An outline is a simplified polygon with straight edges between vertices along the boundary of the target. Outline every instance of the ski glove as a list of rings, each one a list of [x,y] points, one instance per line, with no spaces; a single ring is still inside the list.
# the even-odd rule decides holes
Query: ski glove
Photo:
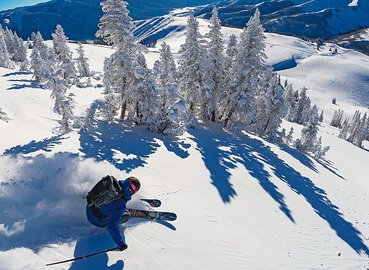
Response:
[[[128,248],[128,245],[124,243],[123,245],[119,247],[119,250],[122,251]]]

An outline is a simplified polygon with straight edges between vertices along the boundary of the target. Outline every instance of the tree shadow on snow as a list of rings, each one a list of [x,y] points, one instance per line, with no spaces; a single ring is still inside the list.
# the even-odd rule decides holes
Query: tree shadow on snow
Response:
[[[101,251],[102,250],[113,248],[116,246],[108,234],[104,234],[81,239],[78,240],[76,244],[74,253],[74,257],[78,257]],[[108,263],[108,254],[106,253],[101,254],[84,259],[74,261],[70,266],[69,270],[89,270],[93,269],[106,270],[122,270],[124,267],[124,263],[123,259],[117,261],[113,264],[109,266]],[[108,253],[114,253],[120,252],[121,258],[125,258],[125,252],[119,251],[112,251]]]
[[[260,141],[248,139],[247,144],[243,142],[239,138],[216,127],[209,129],[201,129],[191,130],[190,133],[197,144],[197,148],[203,156],[203,160],[211,175],[212,183],[217,189],[224,203],[229,203],[237,194],[233,186],[230,182],[230,170],[236,168],[239,163],[243,164],[253,177],[257,179],[262,188],[278,203],[283,213],[293,222],[293,218],[291,212],[284,201],[284,195],[278,191],[277,186],[269,180],[270,175],[265,169],[260,157],[258,156],[258,152],[265,147]]]
[[[14,84],[10,87],[5,90],[20,90],[26,88],[34,88],[43,89],[43,86],[41,85],[37,82],[33,80],[29,80],[25,79],[14,80],[12,79],[7,81],[14,82],[21,82],[24,84]]]
[[[48,152],[51,152],[53,147],[55,147],[55,145],[61,144],[62,136],[58,135],[59,136],[54,136],[50,138],[45,138],[44,140],[40,141],[36,141],[34,140],[25,145],[19,145],[6,150],[5,149],[4,155],[10,155],[15,156],[19,154],[28,154],[36,152],[40,150]]]
[[[205,129],[193,130],[189,133],[194,137],[191,139],[197,143],[197,147],[202,155],[204,163],[211,175],[212,184],[216,187],[224,203],[229,203],[237,194],[234,188],[230,182],[230,170],[242,164],[248,171],[259,183],[262,188],[278,203],[281,210],[290,220],[294,222],[291,212],[284,200],[284,195],[279,191],[277,186],[271,180],[271,176],[264,166],[268,166],[276,177],[281,181],[288,185],[294,192],[302,196],[311,206],[318,215],[327,222],[340,238],[344,241],[354,250],[358,253],[363,252],[369,255],[369,249],[365,245],[361,237],[361,233],[349,222],[345,220],[338,207],[332,203],[324,190],[318,187],[308,178],[302,175],[283,160],[278,157],[263,141],[244,135],[232,135],[222,130],[214,128],[209,129]],[[309,158],[298,155],[294,152],[288,151],[294,157],[299,160],[310,169],[317,171],[311,161],[307,161]]]
[[[163,136],[156,136],[142,128],[137,128],[129,126],[124,123],[109,123],[98,121],[95,128],[81,131],[80,134],[80,151],[83,152],[86,158],[93,158],[98,161],[107,161],[115,166],[118,170],[123,170],[128,173],[139,167],[143,167],[147,164],[146,159],[151,155],[155,153],[160,146],[156,140],[162,140],[168,151],[172,152],[183,159],[189,156],[186,149],[190,146],[184,143],[179,143]]]
[[[7,77],[21,75],[29,75],[33,74],[32,72],[20,71],[18,72],[14,72],[8,73],[4,75],[3,76],[3,77]]]

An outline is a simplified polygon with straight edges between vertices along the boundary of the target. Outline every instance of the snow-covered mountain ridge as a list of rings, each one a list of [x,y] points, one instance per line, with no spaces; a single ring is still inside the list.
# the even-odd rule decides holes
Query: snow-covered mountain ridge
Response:
[[[224,24],[240,27],[244,27],[246,23],[254,12],[256,7],[260,8],[263,23],[267,31],[312,38],[330,39],[369,26],[369,3],[365,0],[354,1],[350,0],[316,0],[312,1],[300,0],[263,1],[259,0],[231,0],[213,1],[209,0],[195,1],[184,0],[180,1],[155,1],[142,0],[138,1],[129,1],[131,14],[134,19],[139,20],[165,15],[171,10],[175,8],[212,3],[207,7],[201,8],[196,14],[209,19],[213,5],[219,6],[220,16]],[[48,39],[58,23],[63,25],[69,37],[76,40],[94,39],[99,17],[102,13],[99,4],[100,0],[53,0],[31,7],[23,7],[7,11],[0,12],[0,21],[9,20],[8,26],[15,30],[23,37],[28,37],[31,32],[39,30]]]
[[[16,8],[8,11],[0,11],[0,21],[5,27],[6,25],[16,31],[23,38],[29,37],[32,32],[40,31],[45,38],[49,39],[57,24],[61,24],[70,38],[77,40],[95,39],[95,34],[97,30],[97,26],[102,13],[100,5],[101,0],[53,0],[33,6]],[[172,9],[181,7],[205,4],[213,2],[209,0],[175,0],[165,1],[161,0],[157,1],[141,0],[139,1],[129,0],[130,15],[135,19],[145,19],[166,14]],[[9,20],[9,23],[5,24],[3,20]]]
[[[219,3],[212,4],[198,12],[197,14],[209,18],[211,14],[212,6],[217,5],[219,8],[220,17],[225,24],[234,26],[243,27],[253,13],[256,7],[261,11],[263,24],[267,31],[309,38],[315,38],[328,39],[369,26],[369,2],[365,0],[354,1],[350,0],[297,0],[267,1],[257,0],[253,1],[245,0],[224,0]]]
[[[32,80],[32,74],[0,68],[0,106],[10,119],[8,123],[0,120],[0,180],[0,269],[47,269],[45,263],[91,253],[114,245],[106,231],[92,227],[85,219],[85,202],[82,198],[93,184],[105,174],[111,174],[121,178],[134,174],[141,179],[143,188],[138,196],[159,198],[163,201],[162,210],[175,211],[179,220],[170,224],[133,219],[122,228],[129,247],[125,252],[114,252],[93,258],[59,266],[54,269],[189,269],[368,269],[369,238],[367,201],[369,184],[367,180],[368,143],[363,150],[337,138],[338,130],[328,125],[334,110],[340,108],[351,114],[356,108],[367,112],[367,80],[369,57],[328,43],[317,51],[316,45],[296,38],[267,33],[267,47],[268,63],[276,67],[283,79],[287,78],[298,89],[305,85],[313,101],[327,113],[319,133],[331,148],[325,160],[318,162],[284,144],[274,144],[250,134],[232,134],[216,125],[207,123],[199,129],[190,129],[178,141],[118,122],[111,124],[99,122],[93,131],[77,130],[61,137],[52,133],[52,129],[58,126],[59,115],[54,113],[50,91],[42,89]],[[175,15],[163,24],[168,28],[175,26],[177,31],[169,31],[147,55],[150,67],[158,58],[158,52],[162,41],[169,43],[178,60],[178,48],[185,38],[183,26],[187,18]],[[101,80],[93,80],[93,87],[83,89],[74,87],[68,92],[74,95],[77,116],[84,116],[89,105],[102,96]],[[104,59],[114,51],[106,46],[84,45],[91,67],[101,73]],[[239,35],[240,29],[222,28],[227,39],[231,33]],[[200,20],[200,32],[208,32],[208,21]],[[302,126],[284,121],[283,128],[293,126],[297,133]],[[136,198],[128,205],[136,207],[145,207]],[[337,97],[337,106],[331,103],[332,97]],[[338,48],[337,54],[333,53],[329,48]],[[73,51],[78,47],[74,44],[69,44]]]

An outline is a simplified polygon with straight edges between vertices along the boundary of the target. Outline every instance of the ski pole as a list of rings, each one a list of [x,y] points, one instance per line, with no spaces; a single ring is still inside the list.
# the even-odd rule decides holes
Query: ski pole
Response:
[[[110,251],[118,250],[119,248],[120,247],[116,247],[114,248],[108,249],[94,253],[78,257],[62,261],[46,264],[46,266],[49,266],[64,263],[78,260],[83,259],[94,256],[101,254],[106,253]]]

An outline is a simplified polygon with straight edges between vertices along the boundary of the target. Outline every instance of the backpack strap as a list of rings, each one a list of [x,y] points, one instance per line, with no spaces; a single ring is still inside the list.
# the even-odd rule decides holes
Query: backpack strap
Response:
[[[114,177],[109,175],[110,178],[113,182],[114,186],[118,189],[121,196],[126,203],[127,203],[127,199],[125,194],[125,190],[123,188],[120,184],[118,180]]]

